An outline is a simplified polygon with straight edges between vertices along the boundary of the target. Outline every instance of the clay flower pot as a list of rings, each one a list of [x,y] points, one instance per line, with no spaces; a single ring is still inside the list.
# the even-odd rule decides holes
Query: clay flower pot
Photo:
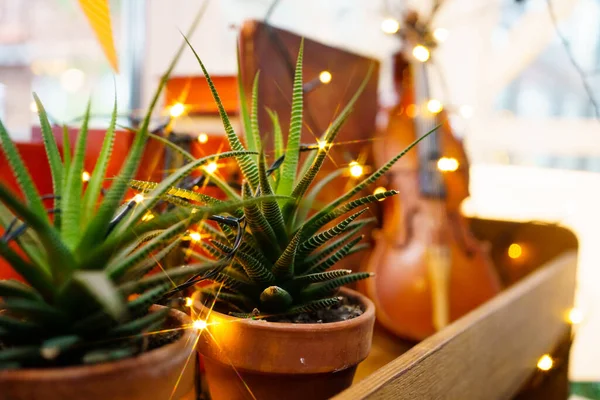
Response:
[[[347,321],[317,324],[303,324],[268,322],[263,320],[237,319],[203,307],[199,309],[199,317],[207,321],[207,326],[201,335],[198,345],[204,360],[205,372],[212,400],[256,399],[261,400],[327,399],[351,385],[357,365],[366,358],[370,350],[375,316],[375,308],[372,302],[364,296],[349,289],[342,289],[340,293],[360,303],[365,313]]]
[[[197,337],[197,331],[187,328],[181,337],[175,342],[147,352],[139,356],[118,361],[86,366],[78,366],[49,369],[21,369],[0,371],[0,399],[21,400],[66,400],[70,399],[103,400],[132,400],[169,399],[190,400],[195,399],[195,366],[194,347]],[[176,320],[178,325],[190,325],[191,321],[187,315],[172,309],[169,318]],[[156,309],[161,306],[152,306]]]

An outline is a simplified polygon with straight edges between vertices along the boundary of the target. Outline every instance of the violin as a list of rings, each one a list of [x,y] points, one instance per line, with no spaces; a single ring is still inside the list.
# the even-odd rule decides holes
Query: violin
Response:
[[[424,54],[414,54],[413,49],[419,45],[432,50],[435,46],[435,41],[425,25],[420,24],[415,13],[409,13],[402,31],[404,42],[404,50],[394,56],[394,78],[399,101],[390,111],[374,148],[376,162],[380,165],[400,152],[416,139],[439,127],[395,164],[386,176],[386,187],[399,190],[399,194],[382,203],[383,220],[381,229],[374,238],[375,244],[366,268],[376,276],[363,282],[359,288],[375,302],[378,321],[395,335],[414,340],[422,340],[494,296],[501,290],[500,280],[489,256],[489,247],[477,240],[470,231],[467,221],[460,211],[461,202],[469,195],[469,165],[462,143],[454,135],[444,110],[436,103],[431,104],[429,81],[430,60],[425,60]]]

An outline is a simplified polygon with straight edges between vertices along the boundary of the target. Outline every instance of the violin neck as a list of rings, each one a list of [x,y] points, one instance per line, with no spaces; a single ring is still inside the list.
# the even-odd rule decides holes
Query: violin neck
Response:
[[[435,133],[430,135],[419,144],[417,148],[419,163],[419,184],[421,195],[428,198],[445,199],[446,195],[446,190],[442,174],[437,167],[437,163],[442,154],[441,142],[439,133]],[[414,119],[415,129],[417,137],[421,137],[435,128],[438,124],[437,114],[431,113],[428,109],[427,104],[431,98],[427,71],[428,63],[412,62],[412,72],[415,104],[418,111]]]

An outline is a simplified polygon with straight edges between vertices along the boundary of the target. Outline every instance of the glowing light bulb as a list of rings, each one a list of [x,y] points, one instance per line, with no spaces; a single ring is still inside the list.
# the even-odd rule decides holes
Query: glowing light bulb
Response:
[[[208,142],[208,135],[205,133],[200,133],[197,138],[198,142],[203,144]]]
[[[574,325],[581,324],[579,323],[583,322],[584,317],[583,313],[580,309],[576,308],[574,308],[570,310],[568,317],[570,323]]]
[[[201,236],[200,233],[196,232],[191,232],[189,235],[192,241],[199,242],[201,240]]]
[[[192,307],[194,302],[193,303],[193,299],[189,297],[188,296],[185,300],[185,306],[188,307]]]
[[[354,161],[349,164],[350,168],[350,175],[354,177],[359,177],[363,175],[364,169],[358,162]]]
[[[447,157],[443,157],[438,160],[437,166],[440,171],[445,172],[452,172],[457,170],[459,166],[459,162],[455,158]]]
[[[537,364],[537,368],[543,371],[548,371],[553,367],[554,363],[554,361],[550,355],[546,354],[539,359]]]
[[[181,103],[175,103],[174,105],[170,107],[170,115],[174,118],[180,117],[184,112],[185,110],[185,106]]]
[[[467,105],[462,105],[459,110],[462,117],[466,119],[470,119],[473,115],[473,109],[471,106]]]
[[[142,218],[142,222],[143,220],[144,222],[152,220],[154,217],[154,215],[150,212],[146,213]]]
[[[399,21],[393,18],[386,18],[381,22],[381,26],[380,26],[382,31],[387,34],[394,34],[398,32],[400,28],[400,25]]]
[[[439,100],[435,99],[430,99],[427,103],[427,109],[432,113],[436,114],[442,111],[443,107],[441,102]]]
[[[192,324],[192,328],[198,331],[202,331],[202,330],[206,329],[207,325],[206,321],[202,320],[195,320]]]
[[[425,62],[430,58],[430,53],[428,49],[424,46],[420,45],[418,45],[413,48],[412,54],[418,61]]]
[[[38,111],[37,105],[35,101],[32,101],[30,104],[30,108],[31,112],[35,113],[39,112]]]
[[[133,198],[133,201],[137,204],[141,203],[144,199],[144,196],[140,194],[136,194]]]
[[[207,172],[210,174],[214,173],[217,169],[218,167],[217,163],[213,161],[213,162],[210,163],[206,165],[205,170]]]
[[[328,145],[329,144],[325,141],[321,142],[322,141],[318,141],[318,146],[319,150],[323,150],[327,149]]]
[[[90,178],[91,178],[89,173],[86,171],[85,170],[82,174],[82,181],[85,182],[89,182]]]
[[[509,246],[508,251],[508,256],[512,259],[516,259],[522,256],[522,252],[523,252],[522,248],[519,244],[515,243],[513,243]]]
[[[384,187],[380,186],[381,187],[377,187],[373,192],[373,195],[376,195],[381,194],[386,192],[388,190]],[[377,201],[381,201],[385,200],[385,198],[382,198]]]
[[[330,83],[332,79],[332,76],[330,72],[325,70],[326,71],[322,71],[319,75],[319,80],[322,82],[320,83],[326,84]]]
[[[418,114],[418,107],[414,104],[409,104],[406,108],[406,115],[410,118],[415,118]]]
[[[448,37],[449,36],[449,32],[447,29],[443,28],[438,28],[434,30],[433,35],[437,42],[440,43],[444,42]]]

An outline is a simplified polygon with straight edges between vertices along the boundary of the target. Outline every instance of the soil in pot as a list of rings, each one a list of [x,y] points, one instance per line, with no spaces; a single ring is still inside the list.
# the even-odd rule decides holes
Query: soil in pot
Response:
[[[171,310],[167,325],[176,328],[175,334],[161,335],[147,341],[148,350],[138,356],[112,362],[81,366],[70,366],[51,368],[38,368],[7,370],[0,371],[0,400],[8,399],[15,400],[59,400],[79,399],[94,400],[98,399],[125,400],[169,399],[190,400],[195,399],[195,372],[196,360],[194,349],[197,333],[194,329],[176,329],[181,326],[191,326],[191,321],[187,315],[178,311]]]
[[[348,289],[342,289],[341,294],[346,299],[341,306],[323,312],[296,316],[289,322],[245,319],[241,320],[204,308],[199,310],[201,317],[206,318],[207,326],[199,341],[199,350],[203,355],[211,399],[216,400],[257,399],[261,400],[280,399],[307,399],[316,400],[329,398],[351,385],[356,367],[369,353],[375,317],[374,306],[365,296]],[[325,322],[337,318],[346,319],[338,322]]]

